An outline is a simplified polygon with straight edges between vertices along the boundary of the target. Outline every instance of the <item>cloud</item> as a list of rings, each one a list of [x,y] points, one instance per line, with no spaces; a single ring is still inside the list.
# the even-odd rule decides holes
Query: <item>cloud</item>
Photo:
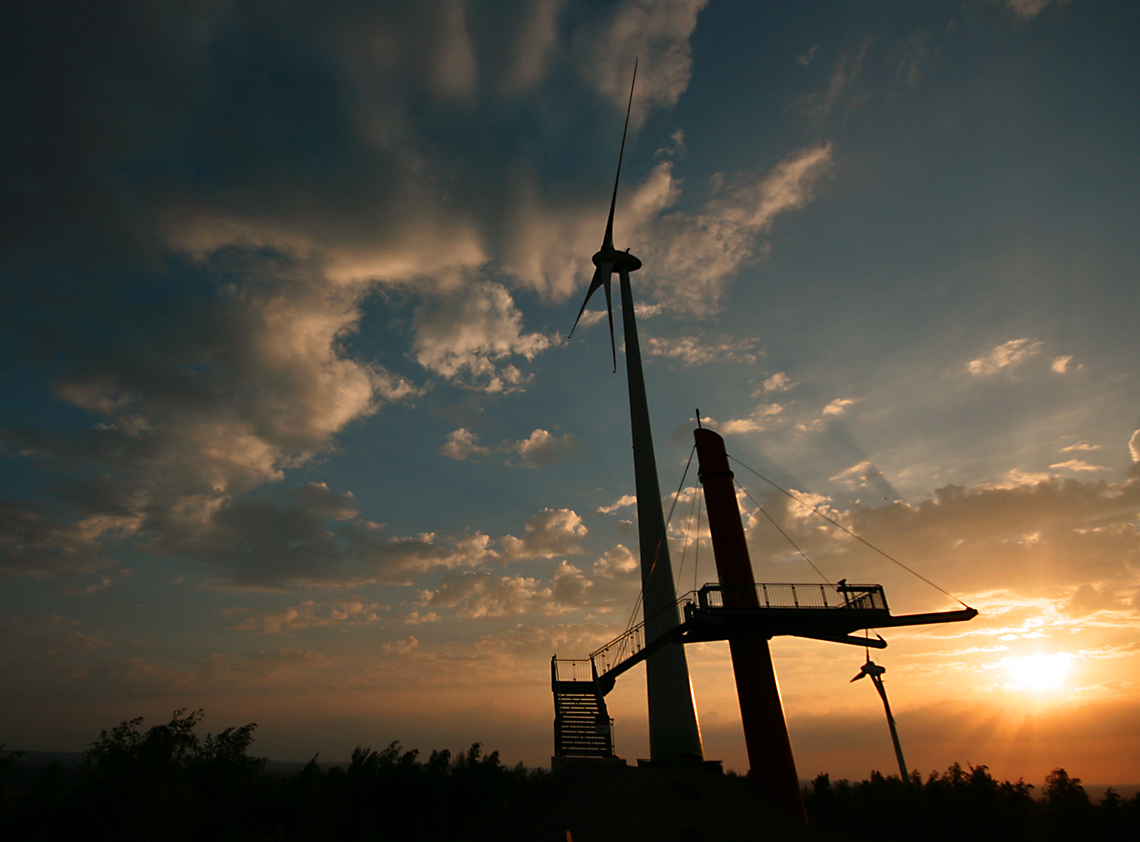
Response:
[[[318,506],[312,509],[297,505],[292,495],[285,497],[263,494],[255,498],[198,500],[172,511],[156,512],[140,531],[146,551],[161,557],[190,558],[218,575],[208,583],[217,588],[288,590],[306,586],[346,586],[369,582],[408,583],[428,569],[478,565],[498,557],[490,547],[490,537],[480,533],[442,537],[429,533],[416,536],[389,536],[382,525],[355,516],[347,517],[344,509]]]
[[[637,227],[637,236],[654,255],[655,264],[664,270],[654,273],[654,295],[659,302],[678,311],[702,314],[715,310],[726,282],[739,268],[763,251],[758,239],[770,228],[780,213],[805,206],[812,198],[815,186],[832,164],[832,146],[828,144],[795,152],[767,174],[734,179],[695,212],[674,211],[658,218],[647,218]],[[672,204],[676,192],[669,163],[658,165],[658,204]]]
[[[474,460],[478,457],[488,455],[493,452],[491,448],[484,447],[477,444],[478,436],[464,428],[460,428],[451,432],[446,443],[440,450],[441,454],[455,460],[460,461]]]
[[[538,84],[546,73],[548,62],[557,49],[557,19],[565,0],[537,0],[524,10],[513,45],[514,49],[509,70],[505,80],[505,89],[515,92],[532,88]]]
[[[510,448],[517,452],[526,467],[535,467],[553,464],[563,461],[578,450],[580,442],[569,433],[559,437],[541,429],[535,429],[527,439],[518,442]]]
[[[0,636],[14,638],[18,641],[15,647],[19,650],[31,649],[41,655],[70,654],[100,650],[110,646],[108,642],[81,631],[81,621],[56,614],[10,617],[0,631]],[[10,652],[14,648],[10,645],[4,648]]]
[[[806,67],[810,64],[814,57],[820,46],[819,44],[813,44],[808,50],[796,57],[797,62]]]
[[[459,616],[470,619],[509,616],[539,612],[549,615],[557,614],[586,605],[593,585],[578,569],[563,560],[555,569],[548,583],[543,583],[534,577],[518,576],[496,577],[486,571],[460,571],[446,574],[434,591],[424,591],[420,597],[424,605],[442,609],[453,608]]]
[[[775,392],[783,392],[789,390],[798,384],[794,381],[784,372],[777,372],[765,380],[758,393],[765,394]]]
[[[307,600],[294,607],[268,611],[248,613],[234,628],[241,630],[259,630],[267,634],[276,634],[314,627],[339,626],[355,626],[371,624],[379,621],[379,616],[376,612],[377,605],[354,599],[346,599],[323,604]]]
[[[1020,595],[1057,597],[1058,589],[1092,582],[1125,590],[1135,589],[1140,560],[1140,482],[1076,481],[1051,478],[1014,485],[943,486],[929,499],[913,505],[899,501],[879,507],[829,512],[836,520],[954,593],[979,593],[1002,587]],[[890,563],[860,554],[857,544],[781,494],[774,492],[756,498],[767,512],[825,573],[839,577],[859,565],[859,569],[885,571]],[[761,565],[779,558],[795,558],[790,546],[763,539],[769,528],[763,518],[750,516],[748,527],[754,562]],[[912,589],[905,573],[891,572],[892,578]]]
[[[1026,338],[1020,338],[1008,341],[996,347],[987,355],[971,361],[967,365],[967,371],[976,376],[989,376],[1011,367],[1040,352],[1044,346],[1043,342]]]
[[[689,39],[696,26],[697,16],[708,0],[621,0],[601,22],[578,30],[574,37],[579,72],[618,107],[624,111],[628,100],[633,67],[630,57],[639,56],[638,84],[633,104],[631,122],[638,127],[653,106],[672,106],[688,86],[692,62]]]
[[[630,549],[621,544],[617,544],[602,555],[593,565],[593,573],[596,577],[605,578],[629,578],[637,574],[640,568],[639,561]]]
[[[477,436],[463,427],[450,433],[446,444],[440,450],[441,454],[458,461],[476,460],[481,457],[499,453],[517,454],[522,459],[516,464],[523,467],[534,468],[558,463],[568,458],[578,450],[580,443],[572,434],[566,434],[560,437],[542,429],[536,429],[525,439],[518,441],[504,441],[492,446],[478,445]]]
[[[588,530],[576,513],[568,509],[552,509],[546,508],[528,520],[523,538],[519,539],[508,535],[501,540],[505,551],[503,562],[517,561],[538,558],[549,558],[559,555],[576,554],[582,551],[580,542]]]
[[[395,641],[386,641],[381,644],[381,648],[385,653],[394,654],[398,656],[405,656],[411,653],[419,647],[419,641],[413,636],[409,636],[408,638]]]
[[[832,401],[823,408],[822,415],[825,417],[833,417],[845,414],[848,408],[857,402],[853,399],[845,399],[841,398]]]
[[[340,493],[332,492],[326,483],[309,482],[294,490],[291,496],[300,506],[315,515],[342,521],[356,517],[357,513],[354,496],[351,491]]]
[[[413,350],[416,361],[429,370],[459,384],[489,392],[519,391],[529,378],[512,363],[506,361],[515,356],[529,361],[552,345],[561,342],[560,336],[523,332],[522,317],[507,289],[501,285],[489,282],[474,282],[450,295],[425,301],[416,308]]]
[[[1136,430],[1132,435],[1128,444],[1130,455],[1134,463],[1140,462],[1140,430]]]
[[[718,422],[712,419],[703,419],[703,423],[727,435],[763,431],[771,428],[772,421],[778,418],[784,411],[784,405],[773,403],[760,403],[747,418],[733,419],[722,422]]]
[[[107,518],[97,517],[71,523],[56,523],[47,507],[31,502],[0,502],[0,574],[41,578],[74,573],[93,573],[114,563],[98,539],[116,525]],[[119,522],[119,527],[129,531],[135,527],[134,519]]]
[[[754,350],[758,340],[748,339],[707,344],[698,337],[688,336],[675,339],[663,339],[655,337],[647,337],[642,344],[643,353],[651,357],[660,357],[679,360],[684,366],[703,365],[715,362],[722,363],[742,363],[747,364],[756,362],[757,356]]]
[[[1092,451],[1100,449],[1100,445],[1091,445],[1086,442],[1082,441],[1077,443],[1060,449],[1059,452],[1088,451]]]
[[[1052,469],[1057,469],[1077,471],[1091,471],[1108,470],[1105,467],[1092,465],[1081,460],[1073,459],[1065,462],[1053,464],[1049,466]]]
[[[596,510],[600,513],[612,513],[622,508],[636,505],[637,501],[636,497],[632,495],[624,495],[612,504],[600,507]]]
[[[1017,16],[1022,19],[1029,19],[1034,17],[1055,0],[1005,0],[1006,6],[1014,11]],[[1069,0],[1056,0],[1057,7],[1062,7],[1068,4]]]
[[[858,93],[856,87],[862,74],[870,44],[870,41],[864,41],[856,52],[844,51],[835,61],[826,89],[820,93],[804,98],[802,102],[806,114],[817,124],[821,123],[846,97],[848,101],[847,110],[849,111],[863,102],[867,95]]]
[[[1054,359],[1051,365],[1052,371],[1062,374],[1066,373],[1073,358],[1071,354],[1066,356],[1059,356]]]
[[[846,469],[835,476],[831,477],[831,481],[837,481],[863,488],[867,487],[874,482],[879,482],[884,480],[883,474],[873,464],[871,460],[865,460]]]

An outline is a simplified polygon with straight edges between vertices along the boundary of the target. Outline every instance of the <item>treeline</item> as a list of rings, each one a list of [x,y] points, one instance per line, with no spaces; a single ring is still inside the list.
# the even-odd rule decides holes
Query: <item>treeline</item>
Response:
[[[479,743],[454,756],[447,750],[432,752],[425,762],[415,750],[403,751],[397,742],[378,752],[358,746],[347,766],[320,767],[315,758],[292,776],[266,774],[267,759],[249,755],[255,724],[229,729],[201,740],[194,732],[203,712],[178,711],[169,723],[141,731],[142,718],[124,722],[102,735],[84,754],[80,768],[69,773],[56,764],[20,792],[6,792],[15,775],[18,757],[10,755],[0,761],[0,824],[6,838],[28,840],[314,840],[479,840],[496,838],[495,828],[526,798],[549,784],[550,773],[503,765],[497,752],[484,754]]]
[[[484,754],[479,743],[454,756],[448,751],[433,751],[426,760],[394,743],[379,751],[358,746],[347,766],[319,766],[315,758],[294,775],[269,775],[266,759],[249,755],[255,724],[200,738],[195,733],[203,712],[177,711],[169,723],[141,730],[142,719],[123,722],[90,746],[77,770],[54,766],[32,781],[18,781],[17,755],[0,751],[0,827],[10,839],[163,840],[465,840],[532,838],[524,822],[540,805],[557,803],[557,781],[546,771],[504,766],[497,752]],[[854,783],[821,775],[804,791],[814,839],[836,842],[938,840],[1037,842],[1096,840],[1140,840],[1140,793],[1127,801],[1111,790],[1095,804],[1077,780],[1059,768],[1050,774],[1038,799],[1027,782],[997,782],[985,766],[962,768],[955,763],[947,772],[903,781],[874,772],[868,780]]]
[[[870,779],[855,783],[844,780],[832,783],[827,774],[819,775],[803,793],[812,825],[825,839],[885,842],[940,842],[944,840],[979,842],[1082,842],[1089,839],[1099,842],[1138,842],[1140,838],[1140,792],[1127,801],[1110,788],[1099,803],[1093,803],[1078,779],[1059,768],[1048,774],[1040,798],[1033,797],[1034,786],[1021,780],[998,782],[984,765],[963,769],[957,762],[944,773],[933,773],[924,781],[916,771],[907,782],[872,771]]]

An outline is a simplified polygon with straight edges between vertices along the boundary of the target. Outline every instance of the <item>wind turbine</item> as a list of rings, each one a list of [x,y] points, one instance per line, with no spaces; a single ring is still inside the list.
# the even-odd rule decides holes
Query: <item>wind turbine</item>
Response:
[[[619,277],[624,332],[633,445],[644,616],[646,620],[645,639],[648,643],[680,624],[653,445],[629,273],[642,267],[640,259],[615,247],[613,233],[617,193],[638,64],[635,64],[613,193],[601,248],[592,257],[596,269],[574,326],[575,328],[590,298],[600,287],[605,289],[614,367],[616,373],[616,343],[613,325],[611,283],[614,273]],[[704,758],[684,646],[669,644],[646,659],[651,761],[666,763]]]
[[[850,682],[856,681],[865,677],[870,677],[883,702],[893,742],[900,773],[901,780],[905,783],[909,780],[909,775],[902,751],[895,723],[891,711],[882,679],[886,669],[870,660],[868,655],[866,663],[862,666],[861,670]]]

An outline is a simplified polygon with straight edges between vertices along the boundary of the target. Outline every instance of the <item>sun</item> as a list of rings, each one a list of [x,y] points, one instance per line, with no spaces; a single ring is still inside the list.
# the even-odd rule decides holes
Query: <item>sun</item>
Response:
[[[1036,653],[1027,656],[1004,658],[997,666],[1004,668],[1009,680],[1005,687],[1011,690],[1026,689],[1037,692],[1043,692],[1060,688],[1070,671],[1073,655],[1069,653],[1060,653],[1050,654]]]

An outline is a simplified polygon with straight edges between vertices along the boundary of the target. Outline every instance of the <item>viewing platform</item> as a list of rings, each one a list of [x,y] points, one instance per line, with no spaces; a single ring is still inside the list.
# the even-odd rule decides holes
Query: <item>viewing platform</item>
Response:
[[[878,637],[857,637],[852,634],[858,630],[964,621],[978,615],[976,609],[892,616],[882,586],[875,584],[849,585],[843,582],[822,584],[764,583],[738,588],[712,583],[682,596],[676,604],[635,626],[589,655],[598,691],[603,695],[612,690],[616,678],[667,644],[724,640],[739,634],[754,634],[768,637],[787,635],[882,649],[887,642]]]

